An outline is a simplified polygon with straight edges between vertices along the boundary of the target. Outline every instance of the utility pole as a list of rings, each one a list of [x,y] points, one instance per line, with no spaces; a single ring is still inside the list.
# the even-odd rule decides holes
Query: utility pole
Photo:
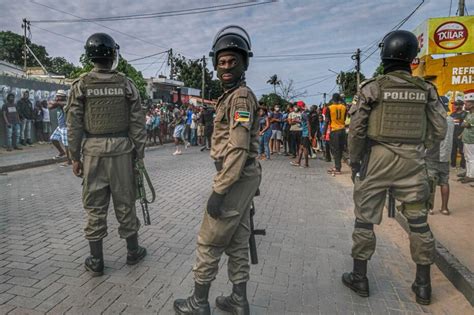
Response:
[[[325,92],[324,91],[323,96],[324,104],[326,104],[326,97],[327,93]]]
[[[458,10],[459,16],[464,16],[465,10],[465,0],[459,0],[458,6]]]
[[[355,66],[357,78],[357,92],[359,92],[360,87],[360,59],[361,49],[360,51],[359,47],[354,55],[352,55],[352,59],[356,61],[356,66]]]
[[[24,32],[24,38],[23,51],[24,67],[24,71],[26,76],[28,76],[27,73],[27,56],[28,52],[27,43],[27,31],[31,30],[30,29],[30,22],[25,18],[23,18],[22,22],[23,22],[21,27],[23,28]]]
[[[170,66],[170,80],[173,80],[174,78],[174,68],[173,55],[173,51],[171,47],[168,51],[168,66]]]
[[[205,91],[206,82],[205,81],[205,75],[206,63],[206,59],[205,55],[203,55],[202,60],[202,86],[201,93],[203,105],[204,105]]]

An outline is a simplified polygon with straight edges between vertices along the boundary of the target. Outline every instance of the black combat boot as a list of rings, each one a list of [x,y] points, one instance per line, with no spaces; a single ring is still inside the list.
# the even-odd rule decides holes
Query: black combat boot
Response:
[[[86,258],[85,263],[85,269],[90,272],[93,277],[99,276],[103,275],[104,265],[102,239],[97,241],[89,241],[90,251],[90,256]]]
[[[178,299],[174,301],[174,309],[177,315],[210,315],[210,307],[208,299],[210,284],[200,284],[195,281],[195,287],[193,295],[185,299]]]
[[[367,260],[362,260],[354,259],[353,272],[343,274],[342,279],[343,284],[355,292],[362,297],[369,297],[369,287],[368,278],[366,277],[367,271]]]
[[[430,265],[421,265],[417,264],[416,273],[416,278],[412,286],[412,290],[416,295],[416,302],[422,305],[429,305],[431,301],[431,294],[432,288],[431,290],[430,271]]]
[[[244,283],[234,284],[233,286],[232,293],[228,296],[220,296],[216,298],[216,306],[220,309],[224,311],[228,312],[234,315],[248,315],[250,314],[246,291],[247,283],[243,282]]]
[[[145,248],[138,245],[138,235],[136,232],[135,234],[131,236],[126,239],[128,252],[127,253],[127,258],[126,263],[129,265],[134,265],[136,264],[146,256],[147,252]]]

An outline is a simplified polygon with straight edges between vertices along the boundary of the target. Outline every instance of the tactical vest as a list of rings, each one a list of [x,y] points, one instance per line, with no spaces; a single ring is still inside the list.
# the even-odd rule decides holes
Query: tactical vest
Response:
[[[428,88],[426,83],[421,79],[397,73],[392,73],[376,78],[379,87],[380,94],[370,113],[368,124],[368,137],[373,140],[383,142],[409,143],[416,144],[421,143],[425,140],[427,124],[426,109],[428,98]],[[394,76],[403,80],[401,83],[396,81],[390,76]]]
[[[126,101],[125,92],[126,84],[127,80],[125,76],[118,74],[113,75],[109,80],[98,79],[89,74],[83,77],[83,81],[85,90],[85,111],[84,115],[85,131],[90,134],[95,135],[124,132],[128,130],[129,126],[129,108]]]

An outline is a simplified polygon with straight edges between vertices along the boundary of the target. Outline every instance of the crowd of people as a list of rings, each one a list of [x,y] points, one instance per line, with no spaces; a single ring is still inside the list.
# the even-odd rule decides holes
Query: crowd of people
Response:
[[[432,195],[434,196],[436,186],[440,186],[441,196],[441,207],[439,210],[440,214],[449,215],[450,211],[448,205],[450,190],[449,181],[450,167],[458,171],[456,175],[459,182],[474,187],[474,127],[474,90],[465,91],[464,100],[456,100],[453,105],[453,111],[447,117],[447,131],[445,139],[442,142],[426,151],[426,161],[428,174],[432,183]],[[441,97],[447,112],[449,112],[448,104],[449,100],[445,97]],[[434,214],[433,208],[434,206],[431,202],[430,214]]]
[[[2,114],[5,130],[4,148],[8,151],[17,150],[23,150],[22,147],[33,146],[34,135],[38,144],[53,144],[59,153],[54,158],[61,158],[68,155],[67,127],[66,127],[64,107],[66,106],[67,96],[65,90],[59,90],[55,93],[55,97],[49,101],[46,99],[36,100],[34,105],[30,98],[30,92],[27,90],[23,92],[21,99],[16,102],[14,93],[8,93],[5,102],[2,107]],[[50,111],[56,110],[57,122],[57,126],[53,132],[52,127]],[[71,164],[69,157],[67,164]]]
[[[182,145],[186,149],[190,146],[202,146],[201,151],[210,149],[214,120],[214,116],[215,110],[211,107],[206,105],[200,106],[194,106],[190,104],[179,105],[173,104],[164,104],[160,105],[156,104],[147,106],[146,120],[147,140],[147,145],[158,145],[157,138],[161,146],[165,142],[173,140],[177,150],[172,155],[182,155]]]
[[[303,101],[292,102],[283,110],[279,104],[269,108],[261,103],[258,112],[258,119],[260,143],[258,157],[261,161],[271,160],[274,155],[288,156],[293,159],[291,165],[305,168],[309,166],[309,160],[319,158],[329,162],[334,161],[334,167],[328,169],[328,173],[334,176],[341,174],[342,161],[347,159],[347,131],[350,120],[349,111],[351,104],[346,104],[343,95],[335,93],[327,104],[307,106]],[[38,144],[52,144],[58,152],[55,158],[67,157],[68,151],[67,130],[64,109],[67,97],[65,91],[59,90],[51,102],[45,99],[36,101],[34,106],[30,99],[29,91],[24,91],[21,99],[16,102],[14,94],[9,93],[2,107],[2,116],[5,128],[4,148],[8,151],[21,150],[23,146],[33,146],[33,132]],[[186,149],[190,146],[201,146],[201,151],[210,150],[215,111],[212,106],[194,106],[190,104],[179,105],[162,103],[147,106],[146,119],[147,145],[151,146],[173,141],[176,147],[173,155],[182,155],[182,146]],[[448,117],[448,135],[434,154],[432,149],[427,151],[427,164],[429,173],[436,178],[436,184],[441,187],[442,205],[440,213],[449,214],[448,204],[449,194],[449,166],[459,171],[456,175],[461,183],[474,183],[473,148],[474,140],[472,135],[472,109],[469,101],[457,100],[453,104],[452,111]],[[57,128],[52,130],[50,110],[56,110],[58,122]],[[442,98],[447,107],[448,99]],[[473,94],[466,91],[467,98]]]
[[[283,111],[278,104],[270,109],[260,104],[258,115],[259,133],[260,139],[259,160],[270,160],[273,154],[292,157],[291,165],[305,168],[309,166],[309,159],[315,159],[320,152],[320,158],[328,162],[334,160],[335,165],[327,171],[334,176],[341,174],[341,162],[346,156],[346,130],[350,119],[347,114],[350,104],[346,104],[343,97],[336,92],[329,103],[320,106],[314,105],[308,107],[302,100],[290,104]]]

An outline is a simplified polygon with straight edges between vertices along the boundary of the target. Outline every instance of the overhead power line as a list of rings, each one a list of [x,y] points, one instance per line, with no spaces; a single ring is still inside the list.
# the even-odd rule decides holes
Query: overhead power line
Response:
[[[334,77],[338,75],[335,74],[330,74],[328,75],[324,78],[318,81],[302,87],[298,88],[299,89],[304,89],[318,84],[328,80],[329,79]]]
[[[71,23],[96,22],[117,21],[130,20],[145,19],[187,15],[229,10],[233,9],[257,6],[268,4],[275,2],[270,0],[261,2],[249,1],[227,4],[210,6],[197,8],[160,12],[129,15],[115,16],[103,17],[89,18],[77,17],[77,19],[44,20],[31,21],[37,23]]]
[[[55,35],[61,37],[83,44],[85,42],[82,40],[78,40],[80,39],[75,38],[59,33],[43,28],[40,27],[36,25],[30,25],[31,27],[47,32]],[[122,53],[133,56],[143,56],[141,55],[136,54],[121,50],[121,54]]]
[[[163,48],[167,49],[168,47],[161,46],[149,41],[144,40],[136,36],[128,34],[119,30],[109,27],[106,25],[95,22],[91,22],[94,24],[110,30],[120,34],[127,37],[131,38],[155,47]],[[82,19],[82,17],[62,10],[43,4],[32,0],[31,2],[37,5],[42,6],[54,11],[69,15],[75,17],[79,19]]]
[[[129,63],[145,59],[155,56],[160,55],[166,53],[170,52],[168,51],[170,50],[165,50],[167,51],[164,51],[156,53],[149,55],[134,59],[128,61]]]
[[[424,0],[422,0],[414,10],[407,16],[394,26],[391,30],[392,31],[400,29],[400,27],[404,25],[414,14],[424,3]],[[363,63],[373,55],[378,49],[378,45],[376,42],[377,46],[366,58],[365,58],[361,61],[361,65]],[[366,52],[371,49],[372,48],[368,48],[366,51]],[[377,41],[380,42],[380,41],[381,40]]]
[[[317,56],[336,55],[349,55],[353,53],[351,52],[327,52],[323,53],[316,53],[296,54],[290,54],[270,55],[258,55],[253,57],[259,59],[268,58],[274,58],[293,57],[302,57]]]
[[[319,60],[330,59],[345,58],[342,56],[322,56],[320,57],[312,57],[300,58],[302,57],[296,58],[288,58],[268,59],[258,59],[253,62],[289,62],[304,61]]]

